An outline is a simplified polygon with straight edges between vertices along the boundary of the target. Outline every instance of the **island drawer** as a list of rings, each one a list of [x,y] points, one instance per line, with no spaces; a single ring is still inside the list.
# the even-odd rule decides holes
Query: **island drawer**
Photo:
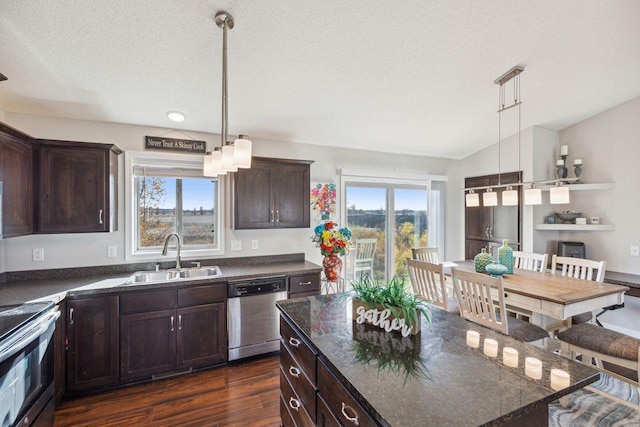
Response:
[[[316,425],[326,427],[340,427],[341,425],[335,416],[330,410],[327,404],[323,398],[318,393],[317,398],[317,420]]]
[[[331,411],[342,425],[357,425],[361,427],[376,426],[378,425],[366,412],[349,393],[346,389],[321,361],[318,361],[318,387],[320,395],[324,398],[328,406]]]
[[[316,273],[317,274],[309,274],[289,277],[289,290],[290,294],[305,293],[315,291],[317,296],[320,290],[320,275]]]
[[[314,421],[315,421],[316,408],[316,390],[314,386],[307,377],[306,374],[293,357],[284,343],[281,340],[280,364],[282,371],[299,398],[302,404],[308,411]]]
[[[207,304],[225,301],[227,294],[227,289],[226,284],[220,282],[220,284],[200,286],[196,286],[185,288],[178,288],[178,306],[183,307]]]
[[[280,322],[280,331],[281,339],[294,358],[298,363],[314,386],[317,384],[316,373],[316,355],[281,315]]]
[[[167,290],[161,290],[146,292],[128,292],[120,296],[120,308],[121,314],[126,314],[139,313],[176,308],[176,289],[169,289]]]
[[[284,398],[281,393],[280,396],[280,412],[282,427],[296,427],[296,426],[287,408],[287,405],[284,400]]]
[[[286,409],[294,421],[295,425],[299,427],[313,427],[315,424],[308,414],[306,409],[293,390],[281,368],[280,373],[280,378],[281,398],[283,399]]]

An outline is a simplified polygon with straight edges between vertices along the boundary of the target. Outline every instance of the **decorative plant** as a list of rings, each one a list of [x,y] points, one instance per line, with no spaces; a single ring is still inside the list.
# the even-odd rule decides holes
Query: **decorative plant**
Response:
[[[352,234],[350,230],[346,227],[339,227],[337,223],[330,221],[317,225],[314,230],[314,236],[310,239],[320,248],[322,256],[327,256],[331,254],[337,254],[343,256],[350,251],[351,247],[350,241]]]
[[[424,315],[428,325],[430,325],[430,304],[423,300],[419,299],[418,295],[406,291],[404,285],[404,280],[395,276],[388,282],[383,284],[373,280],[369,275],[365,275],[356,280],[350,282],[353,289],[354,298],[361,300],[372,307],[379,304],[384,309],[388,308],[396,318],[404,318],[407,325],[410,327],[418,321],[418,312]]]

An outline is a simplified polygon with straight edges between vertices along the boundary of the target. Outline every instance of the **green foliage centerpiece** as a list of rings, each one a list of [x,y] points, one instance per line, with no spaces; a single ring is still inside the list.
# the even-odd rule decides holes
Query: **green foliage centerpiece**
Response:
[[[428,303],[418,298],[416,294],[408,293],[404,286],[404,280],[395,276],[387,283],[379,283],[373,280],[366,274],[358,280],[350,282],[353,289],[353,318],[358,324],[367,323],[381,328],[388,332],[399,331],[404,336],[419,334],[421,325],[420,314],[424,315],[427,322],[430,326],[430,308]]]

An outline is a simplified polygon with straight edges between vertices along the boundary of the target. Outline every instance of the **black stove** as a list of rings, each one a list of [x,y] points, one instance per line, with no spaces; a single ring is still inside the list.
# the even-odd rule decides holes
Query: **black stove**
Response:
[[[54,304],[51,302],[38,302],[36,303],[29,303],[14,305],[0,306],[0,343],[3,341],[20,328],[43,313],[53,308]]]

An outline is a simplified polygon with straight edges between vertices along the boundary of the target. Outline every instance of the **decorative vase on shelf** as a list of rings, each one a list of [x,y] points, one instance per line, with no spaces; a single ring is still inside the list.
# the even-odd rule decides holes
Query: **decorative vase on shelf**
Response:
[[[324,257],[323,262],[323,267],[325,276],[327,280],[331,281],[335,281],[339,279],[341,274],[342,266],[342,261],[339,255],[334,253],[335,254],[330,254]]]
[[[481,248],[481,252],[474,257],[474,263],[475,271],[479,273],[485,273],[486,271],[485,269],[487,265],[492,263],[494,260],[490,253],[488,253],[485,247]]]
[[[502,246],[498,249],[498,253],[499,263],[505,266],[507,269],[506,273],[511,274],[513,273],[513,249],[508,245],[508,241],[505,239]]]

